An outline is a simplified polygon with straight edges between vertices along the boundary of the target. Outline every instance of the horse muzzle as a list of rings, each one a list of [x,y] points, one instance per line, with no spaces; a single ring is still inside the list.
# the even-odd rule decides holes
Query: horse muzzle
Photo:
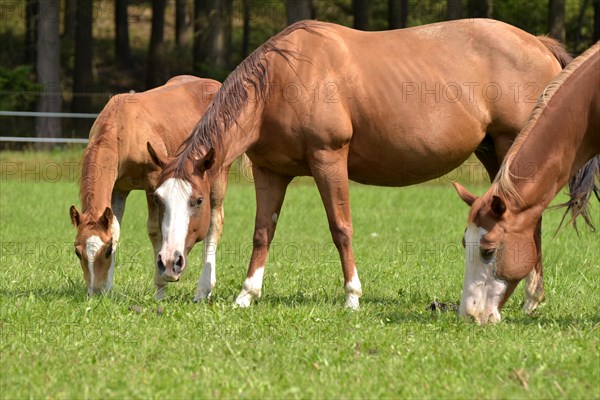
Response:
[[[167,282],[175,282],[179,280],[182,273],[185,268],[186,264],[186,259],[184,255],[179,251],[175,251],[171,256],[165,256],[163,252],[159,253],[157,257],[157,269],[162,279]]]

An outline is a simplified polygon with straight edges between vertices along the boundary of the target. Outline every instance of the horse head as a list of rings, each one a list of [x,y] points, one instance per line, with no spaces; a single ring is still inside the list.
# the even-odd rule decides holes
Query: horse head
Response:
[[[80,261],[88,291],[88,296],[109,291],[112,287],[115,261],[115,251],[119,240],[120,226],[111,209],[107,207],[99,216],[95,209],[89,209],[81,214],[73,204],[70,209],[70,216],[72,224],[78,229],[75,241],[75,252]]]
[[[497,322],[501,320],[500,311],[520,281],[529,274],[536,264],[538,253],[534,238],[537,221],[531,218],[525,213],[516,214],[511,211],[503,197],[494,194],[493,186],[486,194],[478,198],[458,183],[453,183],[462,201],[471,207],[464,239],[466,258],[466,266],[459,314],[463,317],[473,317],[477,323]]]
[[[153,162],[162,169],[154,195],[159,217],[159,224],[162,236],[162,244],[156,260],[157,272],[164,281],[169,282],[178,281],[187,264],[187,256],[195,243],[204,240],[207,234],[210,223],[210,184],[207,171],[214,165],[214,150],[209,150],[205,156],[196,160],[185,160],[185,164],[179,169],[178,159],[157,153],[148,142],[147,147]]]

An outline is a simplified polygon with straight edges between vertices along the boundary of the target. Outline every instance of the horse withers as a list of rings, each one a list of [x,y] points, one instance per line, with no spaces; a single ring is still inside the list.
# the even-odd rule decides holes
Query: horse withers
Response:
[[[594,180],[600,179],[600,91],[600,41],[575,60],[548,85],[524,128],[509,151],[494,182],[484,195],[478,198],[456,183],[457,194],[471,207],[465,232],[466,266],[462,297],[459,309],[460,316],[473,318],[480,324],[501,321],[500,311],[519,282],[533,270],[541,257],[537,244],[536,227],[542,213],[568,180],[571,200],[567,203],[573,214],[573,224],[578,215],[582,215],[588,224],[592,226],[592,220],[586,208],[592,193],[600,200],[600,191]]]
[[[142,190],[146,192],[148,212],[147,229],[155,254],[159,254],[163,236],[169,237],[170,231],[161,231],[163,216],[155,195],[160,168],[148,152],[147,143],[151,143],[156,153],[166,156],[173,155],[203,114],[221,85],[218,81],[188,76],[179,76],[171,79],[165,85],[144,92],[115,95],[102,110],[91,129],[89,137],[90,141],[83,155],[80,187],[81,213],[74,205],[70,209],[71,223],[78,229],[75,241],[75,252],[80,261],[89,295],[108,291],[112,288],[115,265],[115,253],[120,237],[120,227],[127,197],[131,190]],[[186,241],[186,254],[197,241],[203,240],[207,233],[210,208],[208,204],[201,204],[198,213],[190,217],[187,227],[179,233]],[[156,270],[155,277],[158,298],[163,297],[166,281],[176,281],[185,267],[181,262]],[[205,254],[205,259],[213,256]]]
[[[229,75],[204,116],[185,143],[177,158],[164,167],[157,191],[170,193],[165,200],[165,214],[176,209],[175,204],[189,204],[195,198],[206,197],[205,182],[213,185],[219,172],[245,151],[251,160],[257,203],[252,252],[247,274],[235,303],[244,308],[260,295],[270,245],[275,233],[287,187],[294,176],[313,175],[325,208],[333,241],[339,252],[343,271],[347,307],[358,308],[362,291],[352,247],[352,225],[348,180],[379,186],[406,186],[436,178],[456,168],[475,152],[493,178],[506,152],[529,116],[537,96],[570,58],[556,41],[536,37],[509,25],[493,20],[462,20],[383,32],[363,32],[328,23],[305,21],[294,24],[265,43],[249,56]],[[539,273],[526,292],[535,306],[544,292]],[[168,216],[174,231],[185,229],[186,214]]]

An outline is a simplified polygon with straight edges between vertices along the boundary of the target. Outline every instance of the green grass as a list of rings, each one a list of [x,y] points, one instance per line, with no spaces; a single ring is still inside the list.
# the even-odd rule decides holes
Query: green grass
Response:
[[[600,398],[600,235],[583,231],[579,237],[568,227],[552,238],[563,211],[551,209],[545,213],[544,255],[547,301],[533,317],[522,315],[523,292],[520,287],[504,310],[501,324],[482,327],[460,321],[455,314],[427,311],[432,300],[459,302],[464,264],[460,242],[468,210],[447,182],[394,189],[352,185],[351,193],[354,228],[354,247],[364,292],[359,313],[345,310],[339,259],[330,238],[323,209],[316,188],[305,180],[290,186],[266,272],[262,299],[246,311],[232,307],[245,275],[250,249],[255,207],[252,185],[232,182],[227,192],[225,229],[218,255],[217,288],[211,303],[195,304],[191,301],[200,271],[201,247],[196,248],[181,282],[169,286],[163,314],[158,315],[153,297],[153,256],[145,232],[145,199],[139,191],[131,195],[126,208],[113,292],[108,296],[87,300],[82,273],[72,247],[75,230],[70,226],[68,207],[77,202],[77,179],[65,174],[57,180],[22,173],[33,164],[66,163],[74,153],[25,155],[15,174],[12,169],[17,153],[0,154],[4,174],[0,176],[0,393],[2,398],[184,398],[188,397],[247,398]],[[597,203],[593,212],[600,227],[600,215]],[[142,312],[129,310],[138,304]],[[475,185],[479,194],[485,186]]]

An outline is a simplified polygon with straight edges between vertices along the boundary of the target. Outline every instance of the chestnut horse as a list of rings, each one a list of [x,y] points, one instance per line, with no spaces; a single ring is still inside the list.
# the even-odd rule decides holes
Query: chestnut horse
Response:
[[[147,199],[148,211],[147,229],[156,256],[163,237],[169,233],[160,231],[160,218],[153,195],[160,171],[148,154],[146,144],[148,142],[165,154],[174,154],[206,109],[221,85],[218,81],[187,76],[178,76],[170,80],[163,86],[144,92],[118,95],[112,98],[99,115],[90,132],[90,141],[84,153],[80,186],[81,214],[74,205],[70,209],[71,221],[76,228],[75,251],[81,263],[89,295],[110,290],[112,286],[115,263],[115,251],[119,242],[120,228],[126,199],[131,190],[145,190]],[[203,205],[201,211],[189,221],[189,228],[181,233],[189,244],[189,250],[194,243],[203,239],[206,235],[210,210],[207,205]],[[158,298],[164,295],[165,280],[157,273],[155,277]]]
[[[518,282],[529,274],[540,257],[534,239],[536,223],[544,210],[568,180],[579,171],[570,185],[571,200],[567,203],[573,212],[573,221],[580,213],[591,226],[591,219],[586,210],[586,206],[593,191],[600,201],[599,192],[594,180],[600,177],[600,90],[600,41],[575,60],[553,80],[540,98],[528,122],[509,151],[492,186],[478,199],[459,184],[455,186],[461,198],[471,207],[465,234],[466,266],[462,298],[459,310],[460,315],[473,317],[480,324],[500,321],[500,310],[512,293]]]
[[[345,281],[346,306],[357,309],[362,292],[352,249],[352,225],[349,202],[348,180],[379,186],[405,186],[436,178],[456,168],[475,152],[493,178],[510,145],[525,122],[539,93],[570,58],[556,41],[538,38],[509,25],[494,20],[463,20],[383,32],[363,32],[328,23],[305,21],[294,24],[265,43],[242,62],[227,79],[204,116],[184,144],[176,159],[163,169],[156,194],[167,213],[178,203],[187,208],[171,219],[183,226],[195,200],[206,196],[206,182],[214,183],[222,168],[245,151],[252,162],[257,204],[252,253],[246,279],[235,303],[244,308],[261,294],[264,269],[287,187],[294,176],[308,175],[314,177],[325,208],[333,241],[339,252]],[[539,299],[543,287],[539,279],[527,295]],[[173,246],[168,262],[171,266],[182,252]]]

